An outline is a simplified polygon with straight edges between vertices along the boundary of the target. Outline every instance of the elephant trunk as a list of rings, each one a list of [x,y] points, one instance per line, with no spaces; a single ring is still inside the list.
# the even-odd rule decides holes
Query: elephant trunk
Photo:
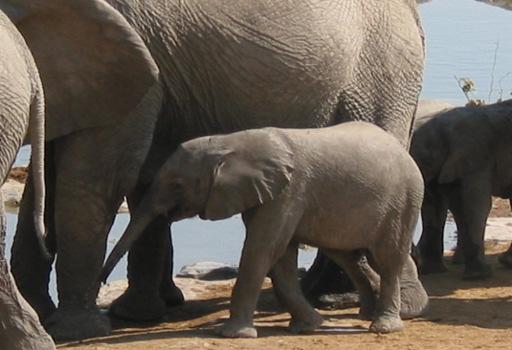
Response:
[[[51,256],[47,249],[44,219],[45,203],[44,155],[45,139],[45,133],[44,118],[45,114],[44,97],[41,87],[36,95],[31,109],[30,118],[30,139],[32,148],[31,161],[31,167],[33,176],[35,196],[34,201],[34,213],[33,211],[35,229],[40,246],[43,254],[46,258],[51,259]]]
[[[158,215],[162,214],[155,205],[155,201],[150,194],[139,204],[134,214],[133,214],[129,224],[122,236],[106,260],[98,280],[104,283],[118,262],[130,248],[133,243],[142,235],[145,230]]]

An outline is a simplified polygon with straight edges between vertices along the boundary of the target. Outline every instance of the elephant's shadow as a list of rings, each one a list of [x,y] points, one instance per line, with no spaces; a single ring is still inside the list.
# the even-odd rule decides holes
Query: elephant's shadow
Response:
[[[147,341],[152,341],[171,338],[218,338],[217,329],[229,317],[229,294],[209,299],[190,300],[181,306],[170,308],[164,320],[158,322],[136,323],[112,318],[113,334],[108,337],[99,338],[64,344],[68,347],[91,345],[99,343],[114,344]],[[291,317],[284,310],[277,300],[271,288],[262,290],[259,300],[255,320],[258,330],[258,337],[262,338],[275,336],[284,337],[293,335],[285,329]],[[325,336],[342,333],[351,334],[369,332],[366,328],[358,326],[350,327],[332,327],[324,326],[315,332],[316,335]],[[343,314],[339,315],[331,315],[330,318],[337,319],[357,318],[357,314]]]
[[[462,280],[463,266],[451,264],[449,257],[445,257],[445,263],[448,269],[447,273],[422,276],[422,280],[430,298],[430,304],[424,319],[430,322],[452,325],[470,325],[483,328],[496,329],[510,329],[512,325],[512,319],[510,315],[512,311],[512,296],[509,292],[512,285],[512,271],[504,268],[497,262],[498,253],[487,254],[487,259],[493,268],[493,276],[486,280],[470,281]]]

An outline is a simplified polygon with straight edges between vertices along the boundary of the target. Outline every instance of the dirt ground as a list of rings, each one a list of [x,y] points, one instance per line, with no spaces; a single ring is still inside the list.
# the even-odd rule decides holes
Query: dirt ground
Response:
[[[488,242],[487,255],[494,268],[494,276],[487,281],[471,282],[461,280],[462,268],[447,262],[450,271],[444,274],[426,276],[422,278],[430,298],[429,311],[421,318],[405,321],[405,330],[399,333],[384,335],[368,333],[369,322],[357,319],[357,309],[330,311],[321,311],[326,321],[320,330],[304,335],[292,335],[286,331],[289,315],[279,309],[268,285],[261,297],[255,323],[259,333],[259,339],[224,339],[216,336],[216,330],[221,322],[228,316],[229,298],[232,282],[204,284],[197,295],[184,305],[171,310],[165,322],[157,325],[138,325],[114,321],[115,330],[112,336],[79,342],[58,345],[60,349],[88,350],[119,349],[127,350],[188,349],[263,349],[267,350],[364,349],[512,349],[512,321],[512,271],[503,269],[496,261],[497,253],[506,249],[506,245]]]

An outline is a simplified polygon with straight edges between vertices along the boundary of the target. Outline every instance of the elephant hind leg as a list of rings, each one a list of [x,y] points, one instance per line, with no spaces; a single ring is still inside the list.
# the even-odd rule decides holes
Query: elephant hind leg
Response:
[[[455,197],[450,203],[450,206],[458,227],[463,229],[458,233],[462,235],[461,240],[463,243],[464,261],[465,267],[463,278],[468,280],[483,279],[489,278],[492,274],[492,269],[485,259],[484,244],[484,236],[487,219],[492,205],[491,194],[491,181],[487,179],[487,173],[468,176],[462,180],[459,196]]]
[[[373,318],[376,308],[376,297],[378,294],[378,290],[380,283],[380,278],[370,266],[363,251],[358,251],[344,252],[329,250],[325,250],[324,253],[340,267],[344,270],[355,286],[360,295],[360,309],[359,313],[361,318],[369,320]]]
[[[429,298],[425,289],[418,277],[417,268],[411,256],[409,254],[403,265],[400,277],[400,315],[402,319],[410,319],[423,315],[428,306]]]

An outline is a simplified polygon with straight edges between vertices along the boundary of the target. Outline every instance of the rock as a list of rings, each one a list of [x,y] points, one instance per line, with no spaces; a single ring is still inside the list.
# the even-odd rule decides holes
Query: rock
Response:
[[[319,299],[319,308],[330,309],[344,309],[348,308],[357,307],[360,305],[359,294],[355,292],[348,292],[350,293],[338,294],[329,294],[321,295]]]
[[[225,280],[229,279],[236,278],[238,274],[238,268],[232,266],[217,262],[200,262],[185,266],[184,266],[176,276],[181,277],[191,278],[208,281],[221,280]]]
[[[12,179],[8,179],[4,184],[1,189],[4,202],[7,210],[12,211],[16,210],[19,206],[24,187],[24,184]]]

